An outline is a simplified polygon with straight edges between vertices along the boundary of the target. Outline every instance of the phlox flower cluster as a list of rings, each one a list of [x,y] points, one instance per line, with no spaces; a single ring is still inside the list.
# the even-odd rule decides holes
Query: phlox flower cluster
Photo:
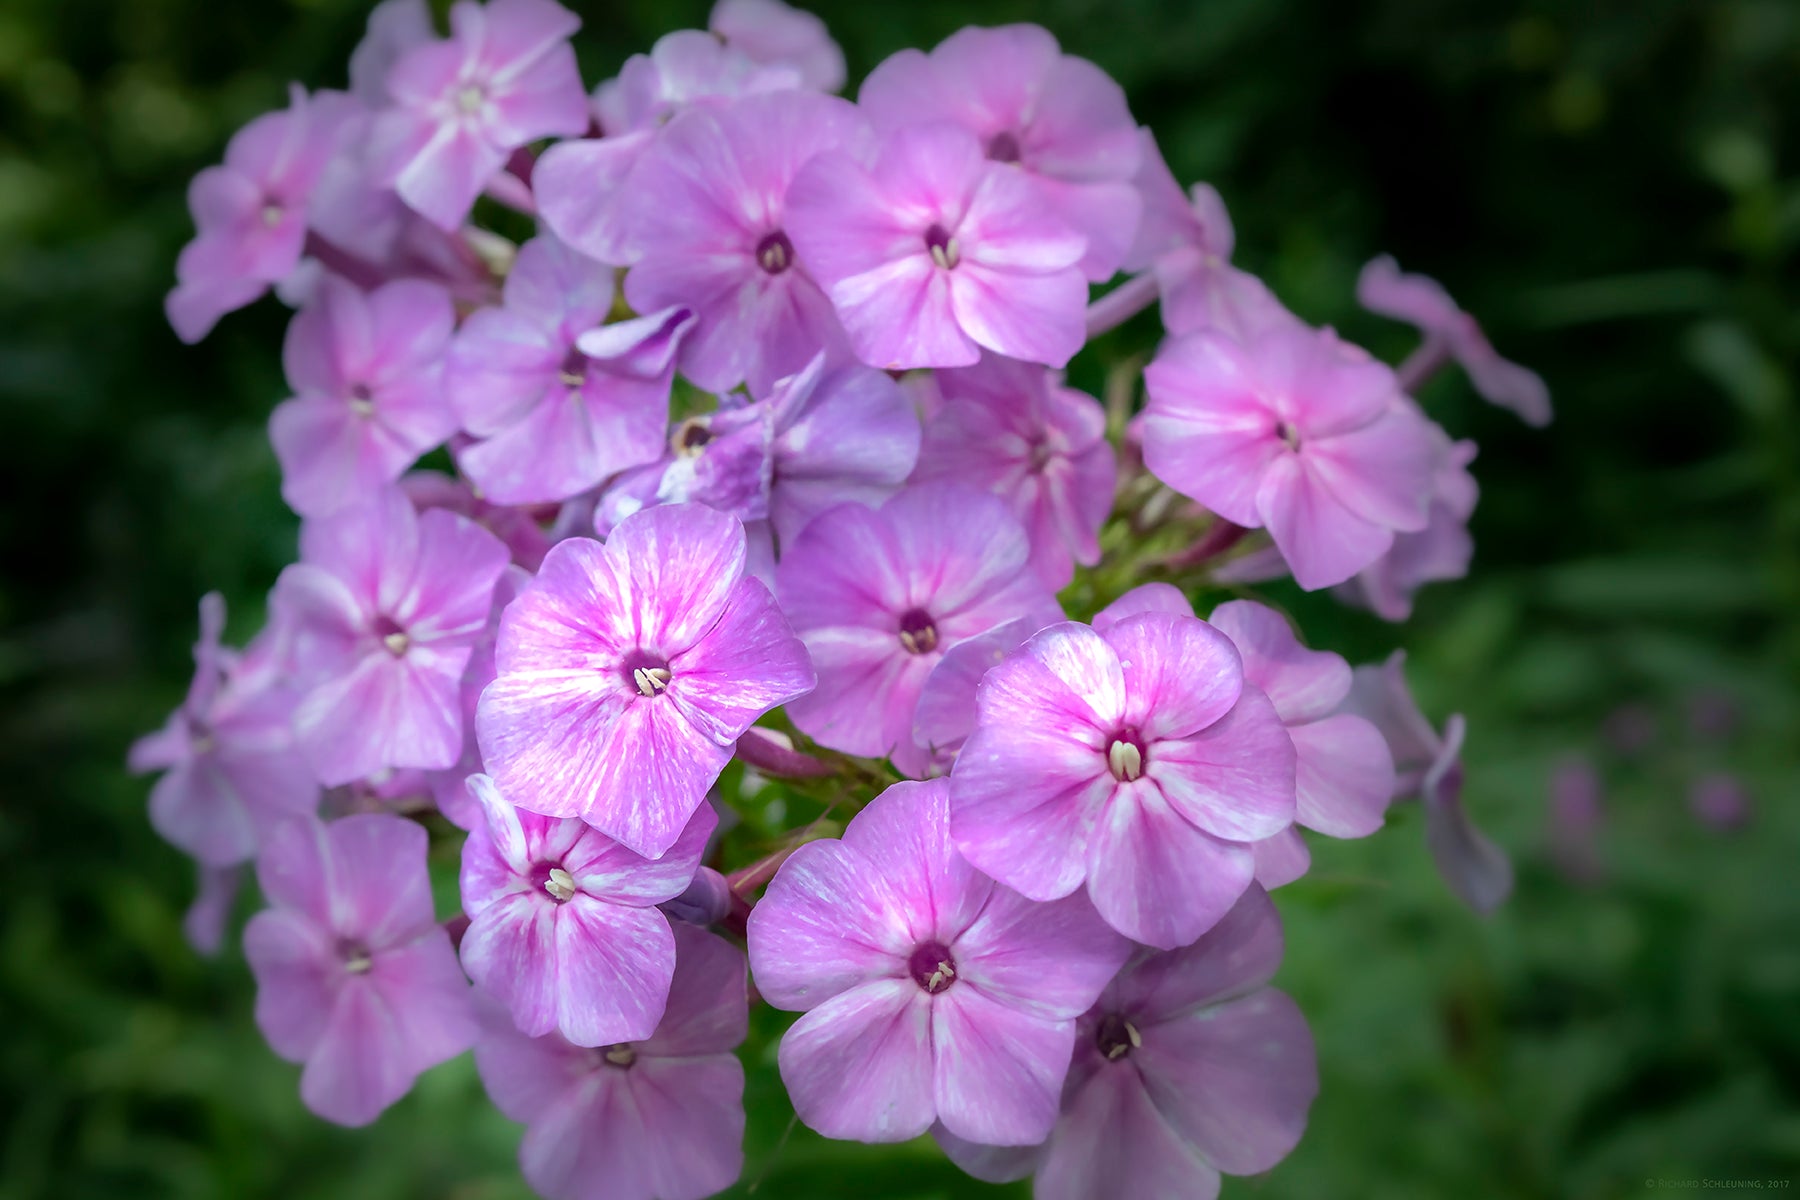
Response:
[[[1310,838],[1371,836],[1397,801],[1420,797],[1428,850],[1456,895],[1483,912],[1505,899],[1511,867],[1462,806],[1462,718],[1434,727],[1408,695],[1401,657],[1355,669],[1256,598],[1194,607],[1203,583],[1285,577],[1401,621],[1421,586],[1468,569],[1474,447],[1435,424],[1414,393],[1453,360],[1482,394],[1538,425],[1550,417],[1543,381],[1501,358],[1441,287],[1376,258],[1357,290],[1365,307],[1418,325],[1425,342],[1399,369],[1297,316],[1232,257],[1235,235],[1216,189],[1182,191],[1115,81],[1037,26],[968,29],[886,60],[846,99],[844,58],[820,21],[777,0],[719,0],[708,29],[672,32],[588,91],[572,48],[582,22],[554,0],[456,0],[442,29],[423,0],[383,0],[339,90],[304,91],[241,130],[189,193],[197,237],[180,255],[167,314],[185,341],[270,290],[296,308],[281,355],[290,389],[268,421],[284,497],[301,518],[298,556],[273,585],[265,628],[232,650],[221,597],[204,598],[192,686],[165,726],[132,747],[131,768],[156,773],[149,820],[202,871],[189,936],[210,950],[228,934],[239,878],[253,868],[263,904],[241,935],[258,986],[257,1021],[313,1112],[349,1126],[372,1121],[430,1067],[470,1049],[494,1104],[523,1125],[522,1172],[550,1200],[697,1200],[729,1186],[744,1167],[744,1043],[753,1002],[797,1014],[773,1057],[799,1120],[826,1137],[880,1143],[929,1135],[979,1179],[1033,1178],[1042,1200],[1213,1196],[1222,1176],[1266,1172],[1297,1144],[1319,1085],[1308,1024],[1272,981],[1284,946],[1271,893],[1308,872]],[[1070,361],[1157,301],[1165,335],[1142,380],[1102,404],[1063,377]]]

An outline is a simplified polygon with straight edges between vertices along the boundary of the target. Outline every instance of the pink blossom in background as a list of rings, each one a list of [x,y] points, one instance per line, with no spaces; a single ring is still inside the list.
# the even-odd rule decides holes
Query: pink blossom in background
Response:
[[[1251,844],[1284,830],[1295,817],[1295,750],[1274,707],[1261,691],[1246,684],[1239,654],[1226,635],[1194,617],[1151,612],[1125,618],[1102,632],[1070,621],[1041,630],[985,677],[978,693],[979,721],[952,768],[953,830],[958,846],[975,866],[1035,900],[1051,900],[1085,888],[1107,923],[1137,941],[1166,949],[1188,944],[1218,921],[1252,882],[1254,867]]]
[[[451,37],[409,49],[386,71],[387,91],[393,106],[380,114],[371,132],[370,160],[377,177],[390,184],[408,205],[441,228],[454,231],[515,150],[543,137],[581,135],[589,125],[586,98],[569,38],[580,26],[579,18],[552,0],[458,0],[450,11]]]
[[[1246,345],[1209,331],[1168,341],[1144,374],[1149,398],[1143,423],[1144,462],[1159,479],[1240,526],[1267,529],[1300,585],[1310,591],[1345,581],[1389,550],[1396,534],[1425,529],[1436,457],[1430,424],[1405,403],[1392,371],[1325,330],[1285,328],[1264,332]]]
[[[670,849],[732,754],[735,741],[762,713],[806,694],[816,680],[805,649],[764,585],[744,576],[745,540],[738,520],[693,503],[649,508],[621,521],[604,545],[576,537],[553,546],[534,582],[503,614],[496,658],[498,676],[482,695],[476,720],[482,758],[502,793],[518,807],[549,816],[579,817],[638,854],[658,857]]]
[[[663,1015],[677,954],[668,919],[655,907],[681,895],[691,882],[717,818],[709,805],[700,806],[675,844],[659,860],[644,859],[575,818],[548,818],[514,808],[485,775],[472,775],[467,784],[485,816],[464,842],[460,883],[464,908],[472,921],[459,946],[463,964],[476,985],[506,1005],[519,1031],[534,1037],[555,1032],[575,1045],[591,1047],[649,1038]]]
[[[1072,580],[1076,563],[1090,566],[1099,561],[1098,532],[1112,511],[1117,470],[1113,448],[1106,438],[1106,414],[1094,398],[1063,385],[1059,377],[1043,368],[988,354],[974,367],[938,371],[936,378],[944,403],[927,423],[913,482],[921,484],[965,483],[990,490],[1006,499],[1030,536],[1032,567],[1049,589],[1061,589]]]
[[[1434,472],[1427,524],[1420,532],[1397,534],[1390,549],[1338,590],[1343,599],[1367,608],[1388,621],[1399,622],[1411,617],[1414,593],[1425,584],[1465,577],[1473,554],[1473,541],[1467,527],[1478,498],[1478,485],[1467,469],[1476,454],[1476,444],[1467,439],[1454,442],[1435,424],[1429,428],[1439,448],[1438,465]]]
[[[513,563],[528,573],[536,570],[552,542],[536,518],[532,508],[497,505],[478,495],[468,481],[435,471],[415,470],[400,478],[399,486],[418,511],[441,508],[470,519],[498,537],[509,548]]]
[[[1697,778],[1689,788],[1688,803],[1691,814],[1700,824],[1716,831],[1733,831],[1744,828],[1750,821],[1752,814],[1751,796],[1741,779],[1729,771],[1711,771]]]
[[[836,315],[790,237],[785,200],[794,177],[813,156],[838,148],[863,148],[869,135],[854,104],[812,92],[788,90],[743,98],[730,105],[695,107],[671,120],[633,172],[630,203],[643,248],[625,281],[625,295],[636,311],[651,311],[678,305],[692,309],[699,319],[681,350],[681,373],[704,391],[724,392],[746,381],[753,395],[766,395],[776,380],[800,370],[823,349],[841,350],[843,338]]]
[[[183,935],[196,952],[207,957],[216,957],[222,950],[231,913],[241,889],[245,866],[240,863],[222,867],[201,865],[197,871],[197,894],[182,918]]]
[[[1105,280],[1116,272],[1135,238],[1143,204],[1134,182],[1142,152],[1139,133],[1120,84],[1088,60],[1063,54],[1053,34],[1038,25],[1018,24],[994,28],[965,27],[928,53],[908,48],[889,57],[870,74],[859,90],[858,103],[883,135],[909,126],[938,122],[957,125],[975,135],[988,160],[1012,167],[1030,181],[1046,205],[1087,241],[1079,266],[1089,280]]]
[[[188,205],[197,233],[181,252],[176,265],[177,284],[164,305],[168,319],[183,342],[194,343],[205,337],[220,317],[255,300],[271,287],[289,277],[300,263],[305,243],[310,197],[328,163],[338,152],[358,106],[343,93],[322,91],[310,96],[296,84],[290,90],[290,107],[255,118],[236,133],[227,146],[222,164],[199,172],[188,189]]]
[[[784,551],[776,572],[776,589],[784,612],[806,645],[819,676],[818,687],[786,710],[798,728],[824,745],[852,754],[892,758],[903,773],[921,775],[929,757],[912,740],[913,715],[924,681],[949,646],[1016,617],[1026,617],[1035,629],[1062,616],[1052,594],[1028,567],[1030,542],[1001,499],[961,486],[909,487],[877,509],[847,503],[818,516]]]
[[[387,77],[394,64],[413,48],[435,40],[436,32],[428,0],[383,0],[370,11],[364,35],[352,52],[349,62],[350,91],[369,111],[379,110],[388,104]]]
[[[1024,1153],[972,1143],[946,1129],[934,1131],[950,1158],[978,1178],[1001,1183],[1035,1171],[1034,1200],[1080,1200],[1116,1196],[1142,1200],[1210,1200],[1219,1193],[1221,1175],[1258,1175],[1291,1153],[1302,1134],[1319,1085],[1314,1043],[1302,1013],[1287,995],[1267,986],[1284,952],[1279,919],[1265,892],[1253,887],[1215,928],[1191,946],[1166,953],[1140,952],[1083,1018],[1056,1128],[1047,1142]]]
[[[1565,755],[1553,768],[1548,783],[1546,831],[1549,857],[1562,875],[1573,883],[1589,885],[1599,882],[1606,873],[1600,850],[1600,837],[1604,821],[1604,786],[1597,765],[1584,754]]]
[[[1126,270],[1150,270],[1157,284],[1164,327],[1174,335],[1211,329],[1244,342],[1270,329],[1299,326],[1299,322],[1257,277],[1230,265],[1236,234],[1222,199],[1211,185],[1198,183],[1185,194],[1172,175],[1149,129],[1141,130],[1143,153],[1135,182],[1144,199],[1144,215],[1134,244],[1124,260]]]
[[[709,18],[707,27],[728,46],[763,65],[791,67],[799,73],[802,86],[822,92],[835,92],[842,88],[847,78],[843,52],[829,34],[824,22],[812,13],[789,6],[781,0],[717,0]]]
[[[440,508],[417,514],[398,488],[388,488],[371,503],[302,524],[301,561],[283,570],[271,598],[271,610],[282,633],[287,665],[306,692],[294,714],[295,736],[319,780],[328,785],[348,783],[389,768],[445,768],[456,762],[464,745],[458,685],[487,620],[494,588],[509,560],[505,546],[486,529]]]
[[[290,323],[282,358],[294,397],[278,406],[270,418],[269,435],[283,472],[283,498],[302,516],[319,517],[371,500],[425,453],[446,441],[458,429],[458,420],[442,392],[442,364],[456,320],[450,297],[440,286],[418,281],[398,281],[366,294],[339,279],[323,279],[311,302]]]
[[[1536,373],[1500,357],[1474,318],[1464,312],[1437,282],[1425,276],[1403,273],[1391,256],[1382,255],[1365,265],[1358,279],[1357,297],[1364,309],[1418,326],[1432,355],[1453,357],[1464,369],[1478,393],[1491,402],[1512,411],[1529,425],[1543,428],[1553,417],[1547,386]]]
[[[150,793],[149,817],[158,834],[207,866],[221,867],[250,860],[269,829],[286,818],[311,812],[319,801],[319,789],[295,745],[291,722],[298,696],[271,663],[271,640],[265,635],[241,655],[220,645],[225,621],[225,604],[219,593],[209,593],[200,603],[200,639],[194,648],[196,669],[186,697],[161,730],[138,739],[131,748],[127,762],[134,773],[164,772]]]
[[[1041,195],[1021,172],[987,159],[978,140],[964,129],[942,123],[901,129],[887,136],[871,166],[842,151],[819,155],[803,168],[788,192],[788,232],[809,270],[831,298],[855,352],[871,366],[892,369],[973,365],[982,349],[1061,368],[1085,342],[1086,283],[1079,266],[1087,241],[1044,205]]]
[[[366,1125],[410,1089],[418,1073],[471,1047],[477,1034],[469,989],[445,931],[434,919],[426,858],[429,837],[423,827],[395,815],[373,814],[346,817],[326,825],[307,817],[282,825],[258,858],[258,881],[271,907],[253,917],[244,931],[244,952],[257,981],[256,1022],[277,1055],[305,1065],[300,1082],[301,1098],[314,1113],[342,1125]]]
[[[662,450],[676,354],[693,318],[686,310],[667,311],[604,325],[613,303],[613,272],[548,236],[525,243],[506,282],[503,306],[474,312],[459,330],[445,366],[445,388],[466,429],[479,440],[458,450],[458,462],[489,501],[521,505],[563,500],[595,486],[619,470],[654,460]]]
[[[1256,883],[1265,889],[1273,890],[1299,879],[1309,871],[1311,864],[1310,851],[1295,824],[1280,833],[1256,842],[1253,847]]]
[[[1418,795],[1424,804],[1426,841],[1439,873],[1458,896],[1479,913],[1492,912],[1512,892],[1514,872],[1506,853],[1472,823],[1460,798],[1465,774],[1459,757],[1467,726],[1461,714],[1451,715],[1440,734],[1423,716],[1404,679],[1405,651],[1396,650],[1383,664],[1358,666],[1342,710],[1366,718],[1378,728],[1390,747],[1397,773],[1396,798]]]
[[[679,924],[674,930],[676,958],[668,1008],[651,1038],[592,1048],[578,1047],[553,1033],[535,1039],[518,1031],[499,1004],[481,1004],[482,1035],[475,1047],[475,1062],[488,1095],[504,1115],[527,1126],[518,1159],[527,1182],[548,1200],[701,1200],[729,1186],[743,1168],[744,1072],[734,1050],[748,1035],[748,1010],[744,955],[722,938]]]
[[[1074,1019],[1092,1003],[1131,951],[1080,896],[1038,905],[982,875],[963,860],[950,840],[946,781],[893,784],[850,821],[842,839],[809,842],[789,857],[748,919],[748,939],[755,986],[773,1006],[805,1013],[782,1038],[779,1066],[799,1118],[826,1136],[872,1142],[904,1141],[924,1133],[936,1121],[969,1140],[1007,1144],[1034,1144],[1050,1132],[1075,1035]]]

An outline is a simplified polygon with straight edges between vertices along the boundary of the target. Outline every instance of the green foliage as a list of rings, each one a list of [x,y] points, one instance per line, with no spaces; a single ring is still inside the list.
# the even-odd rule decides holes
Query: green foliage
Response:
[[[1429,870],[1415,811],[1364,843],[1315,843],[1315,873],[1279,895],[1290,947],[1280,980],[1309,1012],[1320,1047],[1324,1089],[1301,1149],[1265,1180],[1227,1182],[1231,1196],[1604,1197],[1644,1193],[1644,1180],[1800,1176],[1800,900],[1791,859],[1800,834],[1800,429],[1795,400],[1800,323],[1800,9],[1782,0],[1644,0],[1624,7],[1474,0],[926,0],[905,6],[820,2],[858,76],[895,47],[932,43],[963,23],[1036,19],[1120,77],[1181,178],[1214,181],[1238,220],[1240,256],[1300,312],[1391,356],[1410,350],[1410,334],[1352,309],[1354,271],[1378,250],[1439,278],[1486,321],[1497,345],[1550,380],[1559,419],[1542,435],[1479,403],[1459,377],[1438,381],[1423,399],[1452,430],[1481,443],[1474,576],[1425,593],[1416,622],[1397,630],[1288,588],[1275,593],[1317,642],[1364,661],[1405,644],[1426,710],[1469,715],[1469,804],[1521,864],[1518,896],[1491,921],[1463,912]],[[180,698],[199,593],[225,591],[237,640],[259,625],[262,594],[295,547],[262,424],[283,390],[277,353],[284,315],[271,301],[230,317],[202,348],[181,348],[161,320],[160,300],[187,229],[183,187],[246,118],[281,103],[286,80],[337,84],[364,15],[359,0],[217,4],[200,0],[13,0],[0,11],[0,397],[13,449],[0,525],[0,767],[9,786],[0,813],[0,1198],[517,1197],[516,1130],[487,1105],[467,1059],[439,1068],[370,1131],[339,1131],[310,1117],[255,1031],[242,956],[198,960],[178,932],[191,870],[143,821],[146,784],[123,774],[124,748]],[[749,1167],[734,1195],[909,1198],[1001,1194],[961,1178],[925,1143],[878,1150],[828,1143],[793,1125],[771,1064],[784,1016],[761,1011],[751,1043]],[[1577,887],[1545,856],[1544,780],[1570,750],[1594,753],[1606,773],[1605,878]],[[702,0],[630,0],[583,9],[582,60],[596,80],[664,30],[705,19]],[[1685,809],[1689,781],[1719,766],[1738,772],[1756,802],[1744,834],[1704,831]],[[1073,367],[1075,383],[1102,393],[1113,365],[1153,348],[1154,316],[1130,322]],[[786,824],[825,809],[819,796],[759,790],[735,839],[748,857],[777,827],[757,817],[780,803]],[[1730,740],[1708,744],[1686,730],[1684,707],[1700,688],[1734,696],[1743,718]],[[1646,707],[1658,732],[1635,758],[1603,747],[1601,721],[1625,702]]]

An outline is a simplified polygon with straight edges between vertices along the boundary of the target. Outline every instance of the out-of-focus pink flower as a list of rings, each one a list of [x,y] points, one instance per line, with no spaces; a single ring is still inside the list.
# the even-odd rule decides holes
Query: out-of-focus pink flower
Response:
[[[345,784],[391,768],[440,769],[455,764],[464,746],[459,685],[472,650],[487,621],[494,588],[509,559],[505,546],[486,529],[443,509],[418,514],[399,488],[387,488],[370,503],[303,524],[300,561],[282,571],[271,600],[289,668],[306,691],[294,715],[295,736],[321,783]]]
[[[454,230],[515,150],[543,137],[580,135],[588,126],[587,102],[569,38],[580,26],[579,18],[552,0],[460,0],[450,9],[451,37],[409,49],[390,66],[385,77],[392,106],[379,114],[371,131],[370,164],[378,179],[389,184],[410,207],[444,230]]]
[[[323,279],[310,304],[290,322],[282,358],[294,397],[278,406],[270,418],[270,438],[283,471],[283,497],[302,516],[319,517],[371,500],[426,452],[445,442],[458,428],[457,418],[442,393],[442,363],[456,321],[451,301],[444,289],[421,281],[398,281],[366,294],[339,279]]]
[[[1358,279],[1357,296],[1364,309],[1418,326],[1432,354],[1453,357],[1464,369],[1478,392],[1492,403],[1512,411],[1531,426],[1542,427],[1549,423],[1553,415],[1547,388],[1539,375],[1499,356],[1474,318],[1459,308],[1442,286],[1428,277],[1403,273],[1391,256],[1382,255],[1366,264]]]
[[[841,839],[809,842],[789,857],[748,919],[748,940],[756,987],[773,1006],[805,1013],[781,1040],[780,1070],[801,1120],[827,1136],[873,1142],[903,1141],[924,1133],[936,1121],[970,1141],[1017,1145],[1039,1142],[1051,1129],[1075,1037],[1075,1018],[1090,1006],[1130,952],[1129,944],[1108,929],[1082,896],[1036,905],[970,867],[950,841],[947,781],[893,784],[852,820]]]
[[[339,153],[358,106],[342,92],[319,92],[310,96],[295,84],[288,109],[265,114],[241,128],[228,143],[223,164],[200,172],[189,187],[188,205],[196,226],[196,237],[184,247],[176,264],[177,285],[164,304],[168,319],[183,342],[194,343],[204,338],[220,317],[255,300],[271,286],[288,278],[300,263],[305,243],[310,198],[328,163]]]
[[[382,0],[370,13],[363,38],[354,49],[349,60],[350,92],[371,112],[388,105],[387,77],[390,70],[408,51],[434,40],[436,35],[431,10],[426,0]]]
[[[1086,283],[1079,266],[1087,241],[1045,203],[1032,181],[1008,165],[988,161],[976,136],[954,125],[941,124],[903,128],[887,137],[871,169],[843,150],[819,155],[803,168],[788,192],[787,230],[813,277],[824,286],[857,354],[871,366],[892,369],[973,365],[982,349],[1061,368],[1085,342]]]
[[[476,492],[469,482],[434,471],[420,470],[408,473],[400,479],[399,486],[419,512],[440,507],[465,517],[487,529],[508,546],[514,564],[529,572],[535,572],[552,542],[531,507],[496,505]]]
[[[549,818],[515,809],[485,775],[473,775],[467,785],[485,815],[464,843],[460,881],[464,907],[472,921],[459,947],[463,964],[475,984],[506,1005],[520,1031],[534,1037],[554,1032],[576,1045],[592,1047],[650,1037],[663,1015],[677,954],[668,919],[656,906],[680,896],[690,884],[717,818],[710,806],[701,805],[675,844],[660,859],[645,859],[575,818]]]
[[[242,863],[221,867],[200,865],[197,871],[198,881],[196,897],[184,914],[182,924],[184,937],[197,953],[207,957],[216,957],[223,947],[228,921],[241,889],[245,868]]]
[[[1255,276],[1230,265],[1236,235],[1224,203],[1212,185],[1196,184],[1185,195],[1167,166],[1149,129],[1140,130],[1144,148],[1135,182],[1144,199],[1144,215],[1134,244],[1124,261],[1126,270],[1152,270],[1159,290],[1164,327],[1174,335],[1211,329],[1244,342],[1272,328],[1298,327],[1300,323]]]
[[[1408,689],[1404,675],[1405,651],[1396,651],[1382,664],[1357,667],[1342,711],[1359,715],[1373,722],[1388,742],[1397,772],[1396,799],[1418,795],[1424,804],[1426,841],[1439,872],[1454,892],[1479,913],[1489,913],[1509,896],[1514,882],[1513,868],[1504,851],[1477,829],[1467,814],[1461,799],[1464,774],[1459,756],[1467,727],[1461,713],[1448,717],[1441,735],[1424,717]]]
[[[823,92],[835,92],[843,86],[847,77],[844,55],[818,16],[776,0],[718,0],[709,17],[708,28],[731,48],[739,51],[761,65],[790,67],[797,71],[803,86]]]
[[[612,271],[549,237],[538,237],[524,245],[505,286],[504,306],[475,312],[458,332],[445,366],[445,388],[465,428],[480,440],[459,449],[458,463],[489,500],[507,505],[561,501],[595,486],[617,471],[654,460],[662,450],[676,355],[693,319],[688,309],[669,310],[605,325],[613,300]]]
[[[519,1033],[499,1004],[480,1003],[482,1034],[475,1047],[475,1063],[490,1098],[505,1115],[528,1126],[518,1155],[525,1180],[548,1200],[701,1200],[729,1186],[742,1168],[744,1072],[733,1050],[748,1036],[748,1008],[743,954],[724,940],[698,929],[677,925],[675,969],[666,1012],[651,1038],[592,1048],[577,1047],[554,1033],[535,1038]]]
[[[1474,547],[1467,525],[1478,498],[1478,486],[1467,468],[1477,452],[1474,442],[1466,440],[1452,442],[1440,426],[1428,426],[1438,449],[1438,465],[1432,476],[1431,496],[1426,528],[1416,533],[1398,533],[1388,551],[1342,586],[1339,593],[1345,600],[1366,607],[1388,621],[1399,622],[1411,617],[1414,593],[1426,583],[1458,579],[1467,574]]]
[[[776,589],[785,613],[807,646],[819,675],[818,689],[788,706],[796,726],[822,744],[857,756],[892,757],[903,773],[922,774],[929,755],[912,740],[913,715],[926,677],[951,645],[1016,617],[1026,617],[1035,629],[1062,616],[1052,594],[1028,567],[1029,543],[1025,532],[999,497],[958,486],[909,487],[876,510],[856,504],[841,505],[817,517],[784,551],[776,572]]]
[[[1584,755],[1572,754],[1556,763],[1549,780],[1547,833],[1550,859],[1565,877],[1578,884],[1594,884],[1606,873],[1599,852],[1599,839],[1603,821],[1603,785],[1600,774],[1593,761]]]
[[[695,503],[649,508],[622,521],[603,545],[576,537],[553,546],[534,582],[503,614],[496,657],[498,676],[481,696],[476,725],[483,759],[503,794],[519,807],[549,816],[581,818],[640,855],[661,856],[674,844],[733,752],[736,740],[759,716],[808,692],[816,680],[805,650],[764,585],[744,575],[745,539],[738,520]]]
[[[935,121],[958,125],[976,136],[989,161],[1013,166],[1035,186],[1044,203],[1087,240],[1080,264],[1088,280],[1105,280],[1117,271],[1137,232],[1143,202],[1133,182],[1142,154],[1139,133],[1119,84],[1092,62],[1063,53],[1052,33],[1038,25],[1018,24],[994,28],[965,27],[927,54],[911,48],[897,52],[872,71],[859,90],[858,103],[881,133]]]
[[[1425,529],[1436,457],[1430,426],[1405,400],[1392,371],[1325,330],[1282,328],[1262,333],[1246,345],[1211,331],[1169,341],[1144,373],[1149,397],[1143,427],[1145,463],[1160,480],[1244,528],[1267,528],[1300,585],[1310,591],[1345,581],[1389,550],[1396,534]]]
[[[698,324],[681,349],[682,374],[702,389],[720,394],[746,381],[753,395],[766,395],[776,380],[800,370],[823,349],[842,351],[843,336],[834,311],[790,237],[785,200],[796,173],[818,153],[865,144],[868,130],[854,104],[833,97],[793,90],[743,98],[727,106],[699,106],[671,120],[633,173],[630,204],[643,249],[625,280],[625,295],[635,310],[645,312],[680,305],[695,311]]]
[[[269,829],[286,818],[313,811],[320,792],[294,742],[291,723],[298,697],[272,663],[271,640],[265,635],[241,655],[220,646],[226,609],[219,593],[209,593],[200,603],[200,639],[194,648],[196,668],[187,696],[162,729],[135,742],[127,760],[133,772],[164,771],[151,792],[149,820],[160,835],[208,867],[222,867],[250,860]]]
[[[1062,386],[1060,376],[1044,368],[988,354],[977,366],[936,373],[944,403],[927,424],[913,481],[918,484],[963,483],[987,489],[1005,498],[1031,537],[1031,565],[1049,589],[1060,589],[1072,580],[1076,562],[1089,566],[1100,560],[1098,533],[1112,509],[1117,463],[1105,433],[1105,412],[1090,395]]]
[[[1276,912],[1263,890],[1253,887],[1215,928],[1192,946],[1166,953],[1143,952],[1124,969],[1082,1021],[1055,1131],[1043,1145],[1022,1151],[975,1144],[942,1127],[933,1131],[950,1158],[979,1179],[1002,1183],[1036,1171],[1035,1200],[1084,1200],[1115,1196],[1143,1200],[1205,1200],[1218,1194],[1221,1175],[1258,1175],[1280,1162],[1297,1144],[1318,1089],[1316,1054],[1303,1014],[1287,995],[1267,986],[1282,956],[1282,936]]]
[[[1739,829],[1748,824],[1752,814],[1751,799],[1748,791],[1738,776],[1726,771],[1713,771],[1699,777],[1689,790],[1689,808],[1696,820],[1712,829],[1726,831]]]
[[[257,981],[256,1022],[278,1055],[303,1064],[301,1098],[314,1113],[343,1125],[365,1125],[410,1089],[418,1073],[471,1047],[477,1034],[470,992],[446,933],[434,918],[426,858],[429,837],[423,827],[397,816],[367,813],[324,824],[310,818],[287,822],[258,857],[258,881],[272,907],[254,916],[244,931],[244,951]]]
[[[979,721],[952,768],[953,830],[958,846],[977,867],[1033,899],[1050,900],[1085,887],[1108,924],[1135,940],[1166,949],[1189,944],[1230,910],[1254,878],[1251,844],[1284,830],[1295,817],[1295,750],[1275,708],[1260,690],[1246,684],[1239,653],[1225,634],[1193,616],[1146,611],[1099,631],[1070,621],[1041,630],[984,678],[978,695]]]

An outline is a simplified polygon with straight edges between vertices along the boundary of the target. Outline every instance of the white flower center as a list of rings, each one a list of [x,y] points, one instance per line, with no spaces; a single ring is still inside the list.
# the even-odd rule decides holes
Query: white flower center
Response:
[[[1143,765],[1142,750],[1134,743],[1121,738],[1112,742],[1108,750],[1108,762],[1111,772],[1116,779],[1127,782],[1135,780],[1141,776]]]
[[[633,680],[640,694],[647,697],[656,695],[668,687],[671,679],[671,671],[665,667],[640,667],[633,670]]]
[[[461,112],[468,115],[472,115],[476,113],[486,104],[487,98],[484,91],[479,85],[469,84],[460,88],[456,95],[456,103]]]
[[[546,892],[559,902],[566,902],[575,895],[577,888],[574,880],[563,868],[557,867],[550,870],[544,886]]]

